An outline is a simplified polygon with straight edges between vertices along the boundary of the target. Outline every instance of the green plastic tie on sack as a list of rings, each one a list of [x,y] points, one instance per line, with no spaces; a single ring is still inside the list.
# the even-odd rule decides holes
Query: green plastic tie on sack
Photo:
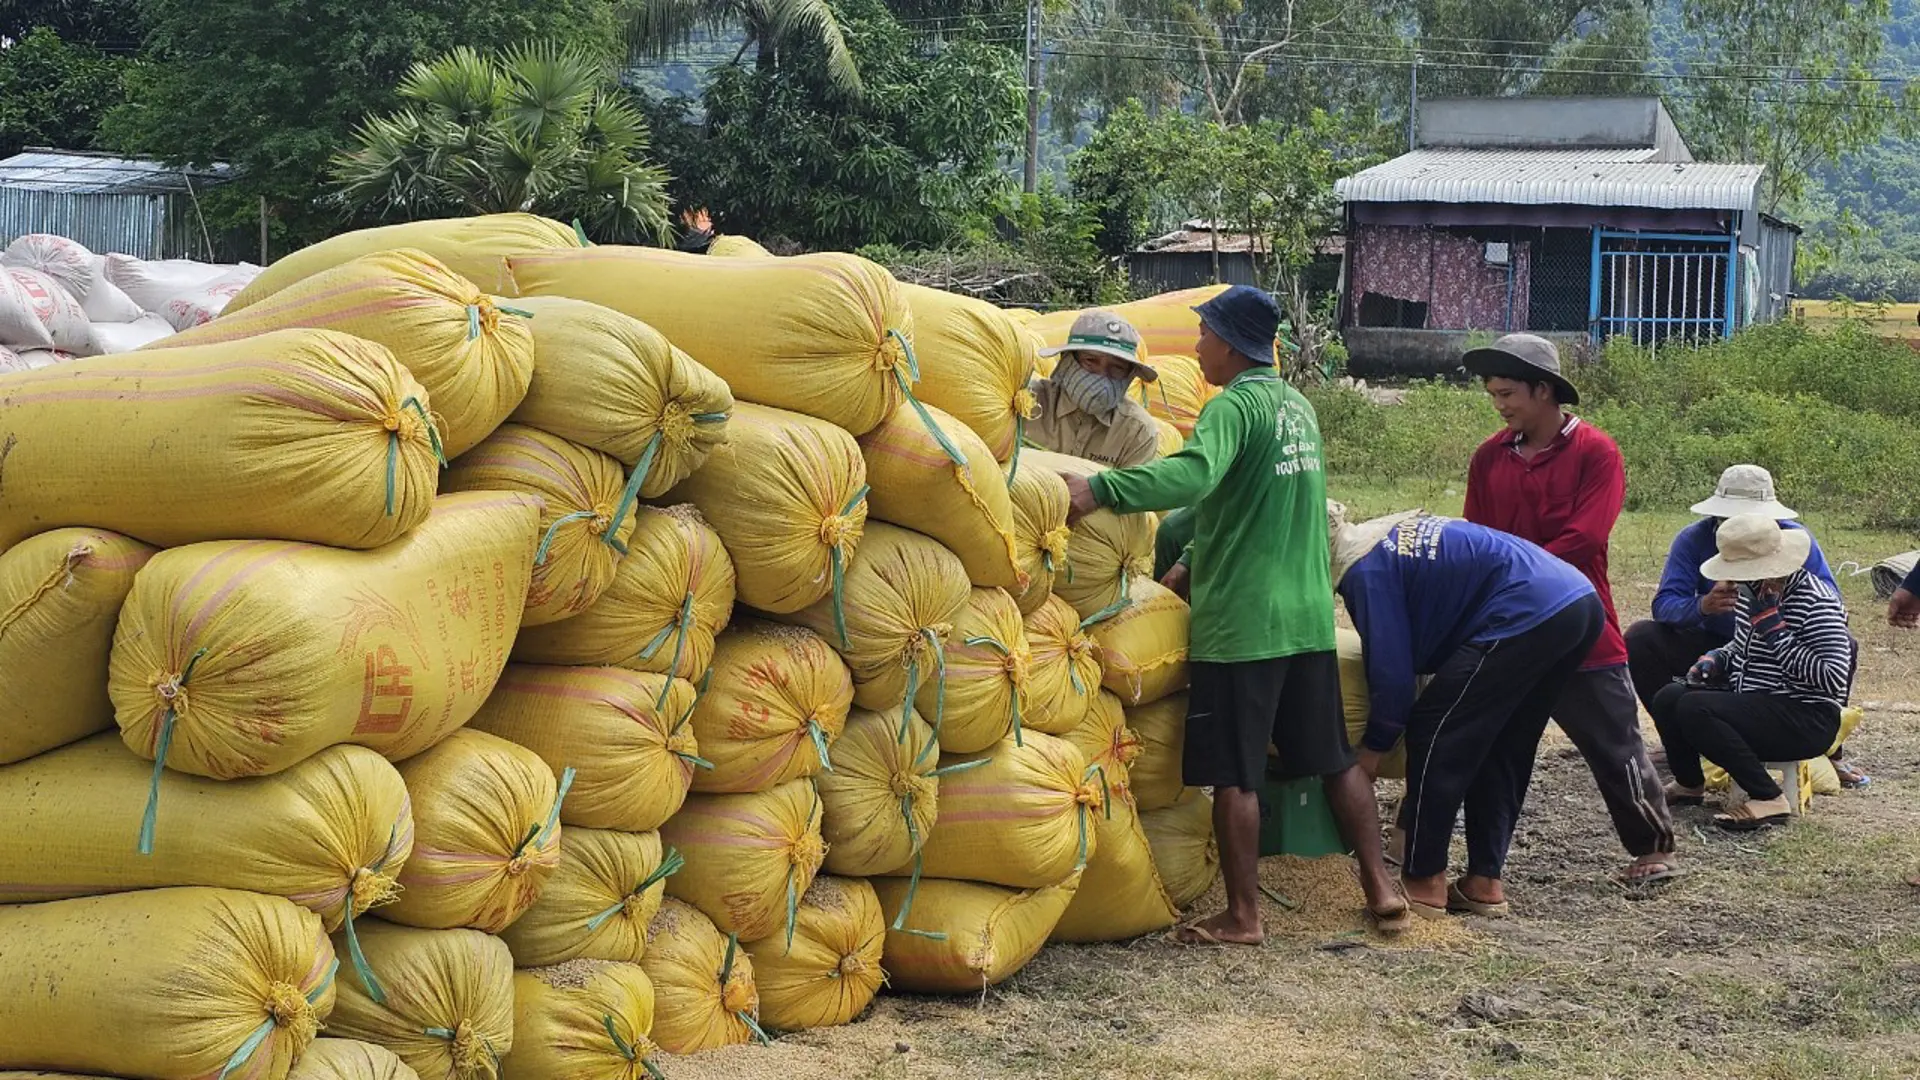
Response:
[[[797,911],[800,898],[800,891],[798,887],[800,868],[796,864],[788,871],[787,894],[787,923],[786,948],[790,955],[797,928]],[[821,802],[816,788],[809,784],[809,791],[813,794],[806,822],[809,827],[814,825],[816,816],[821,812]]]
[[[468,319],[468,328],[467,341],[473,341],[479,337],[481,328],[480,321],[480,310],[478,304],[468,304],[466,308]]]
[[[692,421],[697,424],[727,422],[730,418],[731,414],[727,412],[708,412],[692,414]]]
[[[1020,689],[1015,685],[1011,697],[1011,725],[1016,747],[1024,747],[1021,722],[1020,705]],[[1006,645],[989,636],[977,636],[964,639],[964,643],[970,646],[979,646],[984,645],[995,650],[1004,658],[1010,658],[1012,654]]]
[[[655,704],[656,710],[664,708],[674,679],[677,675],[684,653],[684,649],[692,620],[692,610],[695,598],[693,592],[689,591],[684,598],[675,623],[677,627],[676,642],[668,673]]]
[[[449,465],[444,453],[442,440],[435,424],[423,405],[417,398],[409,396],[400,404],[403,409],[410,407],[418,415],[426,429],[436,461],[443,468]]]
[[[743,1010],[736,1013],[737,1018],[752,1032],[755,1038],[763,1047],[771,1046],[772,1040],[752,1015]]]
[[[900,725],[896,738],[897,744],[906,744],[914,707],[914,700],[919,680],[917,656],[910,655],[907,666],[907,691],[901,707]]]
[[[657,429],[649,440],[640,458],[631,472],[626,486],[611,518],[608,529],[602,539],[624,556],[628,553],[626,546],[618,540],[618,532],[639,497],[640,490],[650,472],[657,453],[662,443],[664,432]]]
[[[619,901],[590,918],[584,926],[588,933],[596,931],[612,917],[624,909],[627,899],[640,897],[650,888],[683,869],[685,865],[684,857],[675,849],[668,847],[661,864]]]
[[[269,1017],[252,1030],[229,1058],[218,1075],[218,1080],[223,1080],[234,1071],[244,1065],[248,1060],[270,1036],[276,1025],[275,1019]],[[304,996],[309,1005],[315,1004],[326,988],[332,981],[338,968],[338,961],[335,957],[326,974],[315,987]]]
[[[571,223],[576,238],[582,248],[593,247],[593,243],[589,240],[579,218],[574,218]]]
[[[616,1029],[613,1018],[611,1014],[603,1014],[603,1022],[604,1028],[617,1050],[625,1060],[631,1063],[638,1059],[632,1046],[618,1035]]]
[[[1124,611],[1131,605],[1130,590],[1131,576],[1123,571],[1119,597],[1112,603],[1089,616],[1081,622],[1080,629],[1085,630],[1115,616]]]
[[[968,459],[934,420],[931,414],[913,393],[909,380],[895,366],[893,374],[905,399],[914,409],[922,423],[954,464],[964,467],[968,465]],[[904,350],[913,382],[919,381],[920,375],[915,351],[907,337],[899,330],[890,328],[887,332],[888,336],[899,342]]]
[[[922,854],[916,852],[914,866],[901,909],[890,926],[892,931],[941,942],[947,940],[947,935],[942,932],[916,930],[907,928],[905,924],[917,897],[917,891],[922,878],[924,860]]]
[[[534,562],[534,566],[543,566],[549,554],[551,545],[561,527],[571,522],[595,517],[593,510],[571,512],[557,519],[547,530],[537,548]]]
[[[850,648],[844,608],[845,556],[842,543],[836,543],[830,550],[830,562],[832,582],[832,604],[835,628],[843,651]],[[841,510],[838,516],[845,517],[852,513],[853,509],[866,499],[870,491],[870,485],[863,485]]]
[[[356,977],[370,999],[377,1004],[386,1004],[386,995],[384,989],[375,976],[364,954],[356,932],[352,896],[350,891],[347,898],[344,926],[350,958]]]
[[[535,317],[535,313],[524,309],[508,306],[496,303],[496,309],[501,312],[521,317],[530,319]]]
[[[577,770],[570,766],[563,770],[559,783],[555,800],[544,824],[534,826],[512,852],[509,858],[518,858],[531,844],[535,846],[543,844],[557,826],[562,805],[577,774]]]
[[[430,1037],[443,1039],[451,1043],[457,1040],[459,1034],[453,1029],[440,1027],[422,1029],[424,1034]],[[501,1059],[491,1040],[481,1034],[480,1041],[492,1060],[496,1078],[501,1070]]]
[[[156,751],[147,802],[145,806],[137,843],[137,849],[140,855],[151,855],[154,845],[160,787],[175,728],[177,713],[173,700],[188,684],[195,667],[209,649],[203,647],[195,652],[184,667],[180,676],[157,689],[168,703],[156,741]]]
[[[834,771],[831,761],[825,731],[818,721],[810,719],[806,724],[823,770],[830,773]]]
[[[688,723],[697,707],[698,701],[702,699],[710,688],[713,677],[713,669],[709,668],[696,688],[695,696],[687,710],[676,722],[669,732],[669,736],[676,734]]]

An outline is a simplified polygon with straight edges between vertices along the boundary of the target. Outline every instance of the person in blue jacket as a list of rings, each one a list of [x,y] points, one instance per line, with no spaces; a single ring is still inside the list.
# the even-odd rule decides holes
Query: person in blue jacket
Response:
[[[1347,525],[1331,505],[1334,585],[1364,643],[1371,709],[1360,751],[1361,766],[1375,776],[1382,755],[1404,736],[1407,748],[1407,788],[1400,820],[1407,833],[1401,876],[1415,914],[1439,919],[1451,911],[1498,917],[1509,911],[1501,878],[1514,831],[1530,783],[1537,746],[1564,685],[1577,671],[1603,630],[1607,614],[1592,585],[1578,570],[1531,542],[1468,522],[1416,512],[1360,525]],[[1465,877],[1448,885],[1449,842],[1464,807],[1468,859]],[[1415,689],[1420,675],[1433,676],[1423,692]]]

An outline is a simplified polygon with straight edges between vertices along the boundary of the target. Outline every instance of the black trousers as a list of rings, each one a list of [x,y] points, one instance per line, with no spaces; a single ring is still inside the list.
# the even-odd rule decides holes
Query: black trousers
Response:
[[[1469,874],[1500,877],[1530,782],[1538,744],[1566,681],[1575,673],[1602,631],[1606,618],[1599,600],[1590,594],[1522,635],[1494,642],[1468,642],[1442,663],[1414,706],[1407,729],[1408,783],[1402,817],[1407,833],[1403,867],[1407,877],[1429,877],[1446,871],[1453,825],[1464,807]]]
[[[1795,762],[1825,754],[1839,733],[1840,711],[1839,706],[1807,704],[1779,695],[1670,684],[1655,697],[1651,711],[1666,751],[1669,766],[1678,784],[1695,789],[1705,784],[1702,758],[1717,764],[1755,800],[1774,799],[1782,794],[1778,783],[1764,766],[1765,762]]]
[[[1635,692],[1642,704],[1651,712],[1655,696],[1675,679],[1684,677],[1701,656],[1710,650],[1727,644],[1727,639],[1702,629],[1681,629],[1653,620],[1645,620],[1632,624],[1624,634],[1629,656],[1629,671]]]

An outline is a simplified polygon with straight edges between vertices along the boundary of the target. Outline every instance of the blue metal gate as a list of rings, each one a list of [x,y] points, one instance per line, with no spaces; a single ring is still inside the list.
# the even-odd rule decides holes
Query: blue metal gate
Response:
[[[1595,229],[1592,238],[1592,274],[1590,298],[1590,326],[1596,343],[1610,336],[1626,336],[1638,344],[1655,345],[1676,340],[1695,342],[1732,335],[1736,326],[1739,280],[1738,235],[1708,236],[1695,234],[1619,232]]]

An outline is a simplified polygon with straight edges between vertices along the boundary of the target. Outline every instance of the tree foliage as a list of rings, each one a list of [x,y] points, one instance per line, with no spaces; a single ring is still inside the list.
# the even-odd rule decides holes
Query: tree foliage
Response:
[[[724,33],[736,31],[744,35],[735,64],[750,50],[755,51],[757,67],[773,65],[783,50],[808,50],[825,60],[825,82],[840,94],[857,98],[862,90],[861,76],[837,13],[829,0],[636,0],[628,27],[628,43],[635,56],[661,60],[675,48],[689,42],[697,32]]]
[[[1415,44],[1432,66],[1422,68],[1422,96],[1500,96],[1521,93],[1590,94],[1653,92],[1654,86],[1644,73],[1650,47],[1651,15],[1649,0],[1412,0]]]
[[[34,28],[50,29],[63,40],[92,46],[111,52],[133,52],[140,44],[141,34],[136,0],[0,0],[0,38],[22,41]]]
[[[92,46],[64,40],[56,30],[45,26],[29,31],[0,50],[0,156],[11,155],[30,145],[73,149],[92,148],[103,116],[123,99],[123,76],[127,63]]]

